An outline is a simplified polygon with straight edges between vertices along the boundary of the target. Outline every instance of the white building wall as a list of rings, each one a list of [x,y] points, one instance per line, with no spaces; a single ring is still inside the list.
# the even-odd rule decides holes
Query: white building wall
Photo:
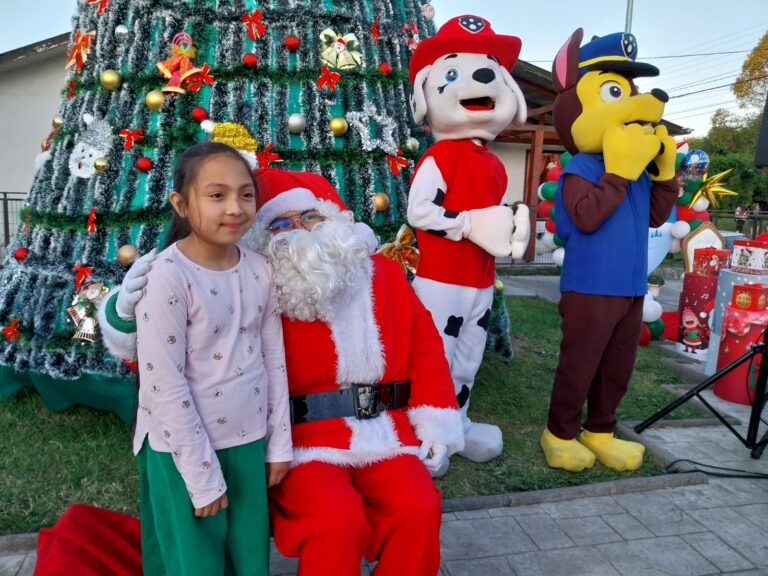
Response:
[[[41,56],[32,63],[0,71],[0,191],[27,193],[32,183],[35,157],[40,151],[40,143],[52,131],[51,120],[58,110],[62,89],[65,83],[65,72],[66,52],[62,50],[51,50],[52,54],[46,57]]]
[[[510,204],[517,201],[522,201],[524,197],[526,166],[526,145],[522,144],[514,144],[493,142],[489,147],[489,150],[499,157],[506,169],[508,178],[507,193],[506,191],[505,202]]]

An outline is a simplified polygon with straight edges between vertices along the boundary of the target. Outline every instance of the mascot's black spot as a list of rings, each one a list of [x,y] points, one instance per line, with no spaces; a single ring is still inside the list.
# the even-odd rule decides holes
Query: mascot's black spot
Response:
[[[470,394],[470,389],[465,385],[463,385],[461,390],[457,396],[457,401],[460,408],[462,408],[468,402]]]
[[[477,323],[483,330],[487,331],[488,329],[489,324],[491,315],[491,310],[489,309],[488,308],[483,316]]]
[[[443,190],[442,190],[438,188],[433,203],[439,206],[443,204],[446,194]]]
[[[444,329],[444,333],[449,336],[458,337],[460,329],[464,321],[463,317],[457,317],[452,315],[448,317],[448,321]]]
[[[443,230],[436,230],[428,229],[427,232],[435,235],[441,237],[445,237],[447,234],[447,232]]]
[[[445,210],[443,215],[447,218],[456,219],[459,213],[460,212],[450,210]]]

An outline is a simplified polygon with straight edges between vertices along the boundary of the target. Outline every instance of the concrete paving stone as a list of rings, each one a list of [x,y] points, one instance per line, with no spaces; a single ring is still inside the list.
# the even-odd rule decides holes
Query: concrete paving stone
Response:
[[[764,504],[753,504],[751,505],[741,506],[733,508],[735,512],[754,523],[764,531],[768,532],[768,505]]]
[[[753,569],[756,567],[732,548],[712,533],[698,533],[680,536],[684,540],[721,571],[724,572],[730,572],[741,570]]]
[[[622,537],[608,524],[600,517],[590,517],[586,518],[574,518],[558,519],[557,524],[571,539],[578,546],[607,543],[622,540]]]
[[[460,560],[450,561],[446,563],[446,576],[516,576],[506,557],[498,557],[468,560]]]
[[[484,509],[477,510],[459,511],[453,512],[458,520],[471,520],[490,517],[488,511]]]
[[[515,517],[536,514],[544,514],[546,513],[543,507],[537,503],[532,505],[523,505],[489,509],[488,512],[491,517],[498,517],[513,516]]]
[[[620,576],[619,572],[593,547],[583,547],[516,554],[508,556],[508,561],[517,576]]]
[[[613,497],[622,508],[641,523],[656,536],[668,536],[705,531],[705,528],[682,510],[674,505],[671,501],[659,492],[652,492],[648,493],[640,493],[617,495]]]
[[[452,513],[443,513],[442,516],[442,522],[448,522],[457,520],[455,514],[451,512]]]
[[[298,559],[290,558],[286,558],[277,551],[273,542],[270,548],[270,573],[277,575],[275,576],[290,575],[294,575],[297,573],[298,563]]]
[[[608,514],[600,517],[623,538],[627,540],[636,539],[651,538],[655,536],[637,520],[626,512],[616,514]]]
[[[0,576],[16,576],[26,557],[26,554],[13,554],[11,555],[6,555],[0,556]]]
[[[17,576],[33,576],[36,564],[36,552],[32,552],[26,556],[23,562],[16,575]]]
[[[767,502],[768,492],[762,491],[756,488],[753,482],[743,479],[727,479],[711,478],[707,484],[689,487],[685,489],[670,489],[659,492],[677,507],[684,510],[718,508],[725,506],[736,506]]]
[[[558,525],[554,519],[547,515],[543,514],[541,515],[529,515],[516,518],[518,523],[533,541],[540,550],[571,547],[575,544]]]
[[[643,540],[639,540],[609,544],[599,545],[595,548],[619,571],[622,576],[706,576],[720,573],[716,567],[678,536],[672,536]]]
[[[717,509],[693,510],[689,512],[696,520],[709,527],[712,532],[756,566],[763,568],[768,567],[768,532],[762,529],[752,522],[734,511],[725,508]]]
[[[592,516],[599,516],[604,514],[619,513],[624,511],[615,501],[612,497],[605,496],[603,497],[594,497],[542,504],[543,509],[554,518],[562,518]]]
[[[448,523],[442,527],[441,536],[441,551],[442,557],[445,561],[488,557],[535,550],[536,546],[515,520],[510,517],[461,521]]]

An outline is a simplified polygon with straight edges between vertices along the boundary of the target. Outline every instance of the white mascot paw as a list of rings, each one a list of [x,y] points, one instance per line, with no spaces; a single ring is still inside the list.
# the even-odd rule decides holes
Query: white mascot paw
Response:
[[[521,259],[524,255],[528,245],[530,236],[530,214],[529,209],[524,203],[516,204],[514,218],[514,231],[512,234],[512,248],[511,257],[516,260]]]
[[[509,256],[512,250],[512,235],[514,227],[514,215],[512,209],[506,206],[492,206],[486,208],[469,210],[470,220],[470,230],[467,238],[490,254],[496,257],[502,257]]]
[[[489,424],[478,423],[472,422],[470,426],[465,432],[465,446],[463,450],[459,452],[459,455],[475,462],[487,462],[497,457],[501,454],[503,447],[502,433],[499,427]]]

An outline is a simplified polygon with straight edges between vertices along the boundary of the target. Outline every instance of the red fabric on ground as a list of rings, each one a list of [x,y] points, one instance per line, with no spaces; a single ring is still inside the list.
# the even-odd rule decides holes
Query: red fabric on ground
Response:
[[[139,520],[132,517],[114,512],[80,504],[69,507],[53,527],[40,530],[38,538],[36,576],[136,576],[142,574]]]

